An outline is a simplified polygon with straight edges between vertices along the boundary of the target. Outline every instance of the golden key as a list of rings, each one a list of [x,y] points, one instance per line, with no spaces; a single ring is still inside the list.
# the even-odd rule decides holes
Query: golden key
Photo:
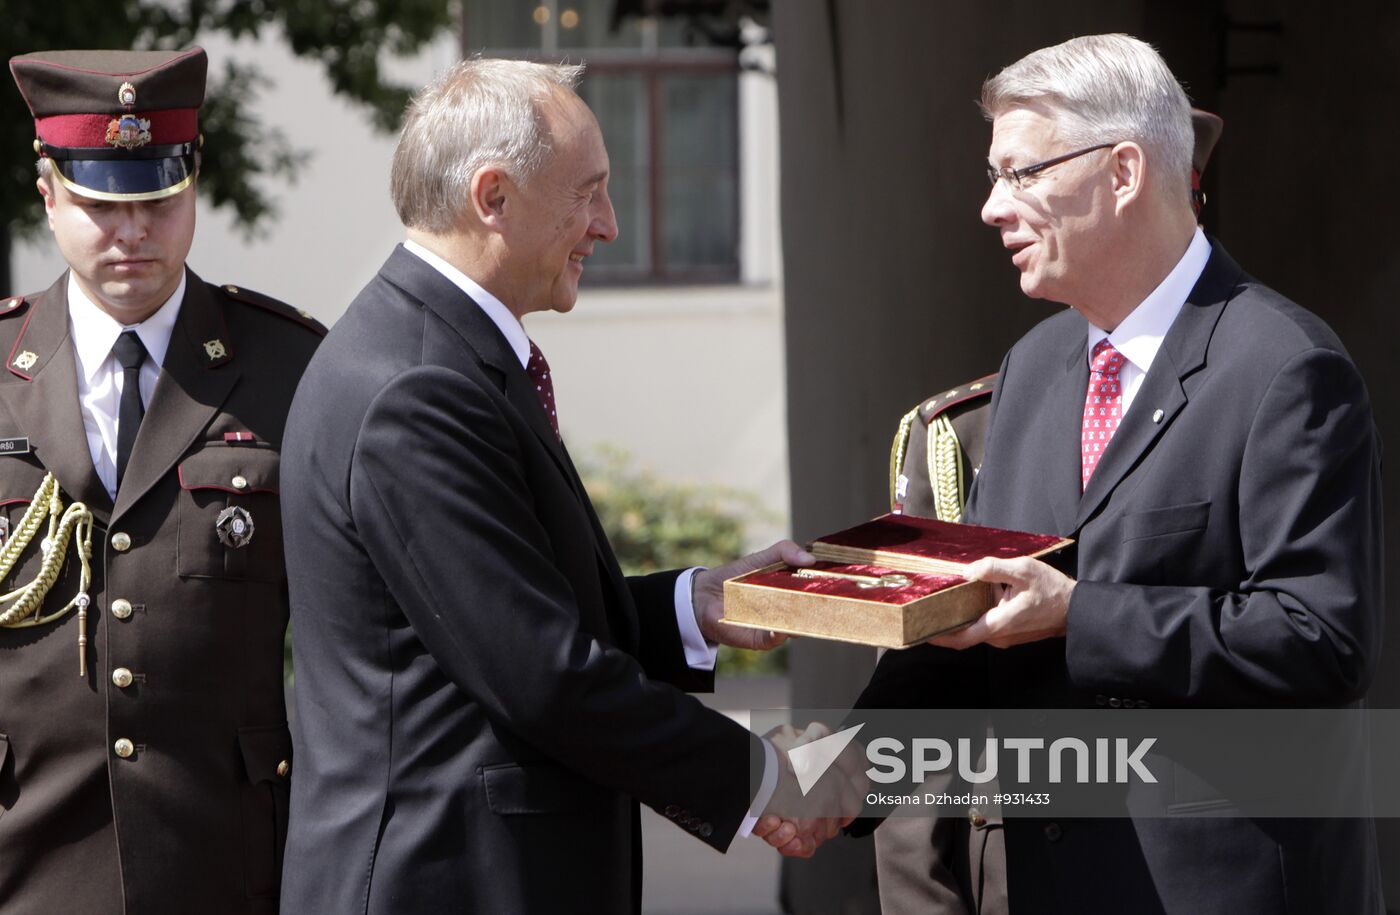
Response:
[[[887,587],[894,588],[906,586],[911,583],[911,579],[906,575],[891,573],[879,576],[864,575],[806,568],[795,571],[794,576],[802,578],[829,578],[853,581],[860,587],[864,588]]]

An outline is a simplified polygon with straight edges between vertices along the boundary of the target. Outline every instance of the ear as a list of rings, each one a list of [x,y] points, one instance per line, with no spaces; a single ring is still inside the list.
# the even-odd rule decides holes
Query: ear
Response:
[[[1144,192],[1147,176],[1148,163],[1145,151],[1137,142],[1126,141],[1117,145],[1110,151],[1112,188],[1115,199],[1115,211],[1120,213]]]
[[[488,227],[499,229],[502,225],[506,215],[508,197],[514,194],[514,187],[509,178],[501,169],[493,166],[486,166],[477,170],[472,177],[470,188],[471,207],[479,220]]]
[[[50,230],[53,229],[54,210],[56,202],[55,194],[50,182],[55,179],[46,179],[41,176],[36,179],[36,186],[44,202],[45,211]]]

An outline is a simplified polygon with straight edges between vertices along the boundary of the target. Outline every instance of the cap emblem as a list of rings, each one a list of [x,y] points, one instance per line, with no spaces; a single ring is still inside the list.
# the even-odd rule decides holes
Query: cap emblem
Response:
[[[129,82],[123,82],[118,91],[118,100],[120,104],[128,108],[134,107],[136,103],[136,91],[134,85]]]
[[[108,126],[105,139],[109,145],[126,149],[134,149],[145,145],[151,141],[150,120],[124,114],[122,117],[111,120]]]
[[[34,352],[26,350],[22,352],[14,359],[13,364],[22,371],[27,371],[35,366],[38,360],[38,356]]]

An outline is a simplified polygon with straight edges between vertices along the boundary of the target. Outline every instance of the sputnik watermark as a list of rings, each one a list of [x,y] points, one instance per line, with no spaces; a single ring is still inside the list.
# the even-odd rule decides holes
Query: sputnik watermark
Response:
[[[1016,753],[1016,782],[1032,782],[1036,751],[1043,751],[1049,784],[1060,784],[1066,780],[1066,755],[1070,756],[1072,768],[1071,781],[1078,784],[1127,784],[1133,775],[1142,784],[1155,784],[1158,780],[1142,760],[1156,742],[1154,737],[1141,738],[1130,751],[1127,738],[1095,738],[1093,742],[1091,775],[1091,750],[1088,741],[1073,737],[1062,737],[1051,742],[1047,747],[1045,739],[1024,737],[986,738],[982,747],[976,747],[974,739],[960,738],[953,742],[940,738],[913,738],[907,764],[905,742],[892,737],[882,737],[871,741],[866,747],[867,757],[872,765],[865,773],[871,781],[881,784],[894,784],[909,778],[915,783],[921,783],[931,776],[956,770],[959,777],[970,784],[984,784],[997,779],[1001,749]],[[858,726],[823,739],[829,740],[858,729]]]

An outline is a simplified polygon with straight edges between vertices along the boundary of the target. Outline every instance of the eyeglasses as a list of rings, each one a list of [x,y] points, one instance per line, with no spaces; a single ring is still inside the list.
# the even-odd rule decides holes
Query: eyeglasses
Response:
[[[1004,179],[1014,188],[1021,189],[1023,179],[1037,174],[1045,170],[1097,150],[1112,148],[1117,143],[1104,143],[1075,151],[1018,169],[1014,169],[1004,166],[999,168],[990,164],[987,165],[987,174],[990,184],[994,187],[999,179]]]

